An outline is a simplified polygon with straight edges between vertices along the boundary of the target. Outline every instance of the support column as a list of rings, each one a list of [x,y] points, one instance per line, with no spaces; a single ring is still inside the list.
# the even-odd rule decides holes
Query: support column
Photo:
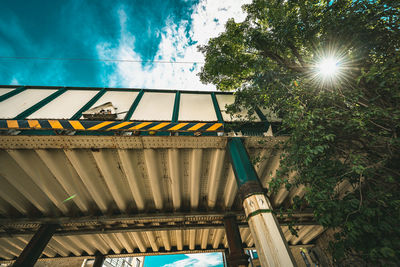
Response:
[[[34,265],[40,256],[50,240],[58,226],[53,224],[47,225],[42,225],[26,246],[17,259],[13,265],[13,267],[20,267],[34,266]]]
[[[275,216],[272,212],[272,207],[269,200],[265,195],[256,173],[250,161],[245,148],[240,138],[232,138],[228,143],[228,147],[232,165],[235,175],[246,216],[249,226],[260,260],[262,267],[273,267],[286,266],[284,267],[296,266],[295,262],[287,243]]]
[[[227,259],[229,266],[236,267],[248,267],[248,255],[245,254],[242,246],[242,242],[240,234],[239,229],[236,222],[236,215],[228,215],[224,217],[224,223],[228,244],[229,250],[229,254]]]
[[[104,255],[102,254],[98,251],[97,251],[95,255],[95,260],[93,264],[93,267],[102,267],[103,263],[105,259]]]

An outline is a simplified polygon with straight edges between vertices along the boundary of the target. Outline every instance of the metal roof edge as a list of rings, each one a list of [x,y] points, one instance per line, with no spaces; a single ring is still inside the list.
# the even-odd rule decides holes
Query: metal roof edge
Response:
[[[213,93],[218,94],[227,94],[229,95],[235,92],[229,92],[213,91],[211,90],[207,91],[203,91],[188,89],[180,89],[146,88],[128,88],[120,87],[122,88],[112,87],[84,87],[62,86],[47,86],[27,85],[23,85],[27,89],[57,89],[64,88],[67,90],[94,90],[96,91],[104,89],[107,91],[135,91],[139,92],[140,90],[144,90],[144,92],[170,93],[176,93],[176,92],[192,94],[209,94]],[[6,85],[0,85],[0,88],[14,88],[21,87],[22,85]]]
[[[202,136],[198,137],[190,136],[68,136],[56,135],[54,136],[0,136],[0,149],[99,149],[103,148],[120,149],[141,149],[184,148],[216,148],[225,149],[228,141],[229,137],[225,136]],[[245,146],[251,148],[273,148],[281,142],[287,140],[288,137],[243,137]]]

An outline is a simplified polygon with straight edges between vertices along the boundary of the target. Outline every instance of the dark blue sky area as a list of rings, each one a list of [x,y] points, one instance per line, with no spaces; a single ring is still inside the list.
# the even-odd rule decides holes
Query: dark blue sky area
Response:
[[[198,4],[197,0],[180,1],[168,0],[136,1],[100,1],[58,0],[38,1],[2,0],[0,11],[0,57],[35,57],[68,58],[99,58],[96,46],[100,43],[107,43],[112,47],[117,47],[121,29],[121,10],[126,14],[126,28],[135,39],[135,53],[139,55],[142,60],[153,60],[161,40],[161,34],[168,21],[175,23],[187,22],[187,33],[191,26],[191,17],[194,7]],[[0,84],[7,84],[11,83],[41,85],[90,86],[103,86],[101,78],[98,74],[104,72],[102,62],[24,60],[0,59]]]

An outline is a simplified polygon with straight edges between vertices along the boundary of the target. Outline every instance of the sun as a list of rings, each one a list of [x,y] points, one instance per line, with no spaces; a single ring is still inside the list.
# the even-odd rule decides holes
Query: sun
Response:
[[[304,74],[304,82],[319,90],[332,90],[352,86],[352,78],[354,71],[358,69],[355,58],[355,56],[352,52],[351,47],[334,42],[318,47],[312,52],[312,56],[308,62],[307,66],[308,66],[307,70]]]
[[[317,65],[317,71],[322,77],[323,78],[332,78],[337,75],[340,68],[339,64],[339,60],[333,57],[328,57],[326,58],[322,58],[318,64]]]
[[[342,49],[338,48],[331,47],[328,49],[320,49],[315,52],[314,60],[311,61],[309,70],[306,74],[307,80],[317,87],[321,89],[331,89],[343,86],[348,82],[350,77],[352,68],[351,63],[348,56],[347,50],[343,48]]]

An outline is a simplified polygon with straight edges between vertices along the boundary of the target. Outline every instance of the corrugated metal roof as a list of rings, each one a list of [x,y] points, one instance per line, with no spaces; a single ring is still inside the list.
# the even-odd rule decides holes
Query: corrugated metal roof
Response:
[[[230,132],[220,126],[233,119],[225,111],[225,105],[234,102],[233,94],[216,92],[197,92],[104,88],[69,88],[28,86],[10,91],[11,87],[0,86],[0,121],[2,128],[0,138],[0,260],[7,261],[16,259],[42,223],[57,223],[59,227],[44,251],[41,259],[65,257],[92,257],[97,250],[106,255],[141,255],[206,251],[223,251],[228,246],[223,223],[223,216],[232,213],[236,215],[244,245],[252,248],[254,244],[237,192],[237,185],[226,148],[229,135],[242,135],[241,129]],[[276,146],[284,137],[243,137],[246,147],[262,184],[265,188],[278,167],[281,151]],[[314,222],[312,211],[294,214],[299,232],[297,237],[292,235],[287,226],[293,219],[285,214],[279,220],[283,232],[290,245],[308,244],[324,230]],[[208,120],[213,136],[196,136],[195,132],[187,133],[168,132],[168,136],[147,136],[126,128],[149,119],[159,121],[146,123],[162,131],[169,131],[160,126],[202,129]],[[105,101],[111,102],[118,112],[126,112],[127,116],[119,114],[117,118],[131,121],[97,122],[80,120],[82,112]],[[274,208],[286,207],[294,196],[304,194],[304,187],[295,188],[288,192],[283,186],[277,194],[269,195]],[[257,113],[262,122],[261,132],[255,127],[243,130],[266,136],[269,123],[263,114]],[[103,124],[108,124],[107,132],[97,132],[92,135],[84,136],[90,127],[98,129]],[[208,110],[196,109],[196,94],[201,94],[202,106]],[[24,120],[27,118],[49,119],[44,121]],[[166,122],[159,122],[161,114],[165,115]],[[269,120],[280,121],[276,117],[267,116]],[[71,119],[76,121],[60,121],[56,119]],[[179,119],[187,121],[176,125]],[[156,104],[152,109],[149,104]]]
[[[135,253],[215,249],[225,248],[227,244],[222,219],[227,212],[237,213],[243,242],[251,248],[254,244],[238,200],[235,178],[225,150],[227,137],[186,137],[182,136],[158,137],[139,137],[47,136],[0,136],[0,207],[1,213],[0,226],[0,257],[7,260],[17,257],[41,222],[58,222],[61,226],[50,242],[44,253],[45,257],[93,255],[97,249],[105,254]],[[264,137],[246,137],[245,142],[251,158],[262,160],[254,166],[264,186],[278,166],[279,152],[273,147],[282,138]],[[281,227],[290,244],[307,244],[323,230],[312,221],[312,214],[303,216],[304,225],[299,225],[299,237],[293,237],[286,226]],[[276,207],[303,191],[294,189],[290,192],[281,192],[271,197]]]

